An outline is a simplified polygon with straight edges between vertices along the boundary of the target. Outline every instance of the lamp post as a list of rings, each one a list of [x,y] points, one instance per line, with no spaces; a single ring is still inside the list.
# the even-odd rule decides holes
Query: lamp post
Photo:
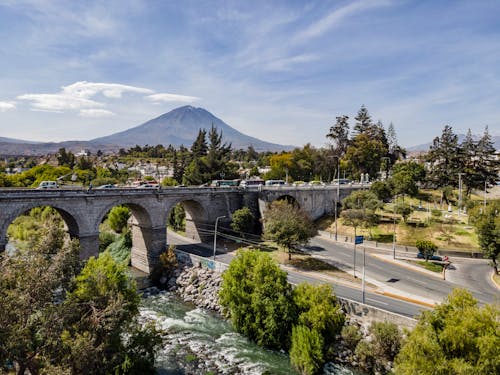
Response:
[[[213,259],[215,262],[216,250],[217,232],[218,223],[219,219],[227,217],[225,216],[219,216],[216,218],[215,225],[214,236],[213,253]]]
[[[392,245],[393,253],[393,259],[395,259],[396,247],[396,200],[397,196],[395,196],[394,199],[393,219],[393,247]]]
[[[337,241],[338,237],[338,228],[337,207],[340,197],[340,157],[336,155],[332,155],[334,156],[330,156],[330,158],[336,158],[337,160],[337,193],[336,200],[334,204],[334,208],[335,226],[335,241]],[[334,175],[334,181],[335,179],[335,173]]]

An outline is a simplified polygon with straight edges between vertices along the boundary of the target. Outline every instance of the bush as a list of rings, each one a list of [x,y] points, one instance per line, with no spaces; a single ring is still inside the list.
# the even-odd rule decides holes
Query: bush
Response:
[[[116,240],[117,236],[115,233],[106,231],[101,231],[99,234],[99,252],[101,252],[105,251],[107,247]]]
[[[175,249],[175,245],[170,245],[168,249],[159,256],[159,261],[153,270],[151,275],[151,279],[155,285],[162,286],[170,278],[174,275],[174,271],[178,268],[178,263],[176,255],[174,251]]]
[[[322,366],[323,362],[323,337],[315,330],[302,325],[292,327],[292,342],[290,352],[290,360],[293,367],[302,375],[313,375],[318,373]]]
[[[384,358],[389,361],[393,361],[401,346],[402,336],[396,324],[388,322],[373,322],[370,328],[370,332],[373,336],[373,340],[372,342],[377,358]]]
[[[355,350],[355,354],[358,359],[359,365],[362,368],[368,371],[372,370],[375,366],[376,360],[372,343],[365,340],[363,340],[358,343]]]
[[[341,335],[344,341],[348,348],[354,351],[357,345],[360,341],[362,339],[362,335],[358,326],[354,325],[346,325],[342,328]]]

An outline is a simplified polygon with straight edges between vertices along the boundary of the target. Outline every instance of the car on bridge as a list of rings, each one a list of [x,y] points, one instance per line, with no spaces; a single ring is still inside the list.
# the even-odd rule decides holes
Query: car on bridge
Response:
[[[42,189],[55,189],[59,188],[59,186],[56,181],[42,181],[37,188],[37,189],[41,190]]]
[[[112,184],[103,184],[105,185],[101,185],[97,187],[95,188],[97,189],[111,189],[116,188],[116,185]]]

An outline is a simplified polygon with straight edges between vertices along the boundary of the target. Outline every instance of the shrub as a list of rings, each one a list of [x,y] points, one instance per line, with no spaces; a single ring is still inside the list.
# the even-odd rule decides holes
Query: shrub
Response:
[[[355,325],[346,325],[342,328],[341,335],[344,341],[348,348],[354,351],[357,345],[360,341],[362,339],[362,335],[359,328]]]
[[[292,342],[290,352],[290,360],[293,367],[302,375],[313,375],[318,373],[323,363],[323,337],[315,330],[302,325],[292,327]]]
[[[155,285],[161,285],[165,283],[170,278],[174,275],[174,271],[178,268],[178,263],[176,255],[174,251],[176,246],[170,245],[168,249],[159,256],[159,261],[153,270],[151,274],[151,279]]]
[[[401,347],[402,336],[396,324],[388,322],[373,322],[370,328],[370,332],[373,338],[372,342],[377,358],[384,358],[392,362]]]
[[[369,342],[365,340],[361,340],[356,347],[355,354],[358,359],[360,367],[368,371],[372,370],[375,366],[376,359],[375,357],[373,345]]]

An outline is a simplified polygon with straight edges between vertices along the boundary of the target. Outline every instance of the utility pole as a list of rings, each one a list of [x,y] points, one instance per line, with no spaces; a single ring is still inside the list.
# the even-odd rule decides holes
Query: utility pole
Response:
[[[213,259],[215,262],[216,253],[216,249],[217,235],[217,231],[218,223],[219,219],[224,218],[227,216],[220,216],[216,218],[215,225],[214,236],[213,253]]]

